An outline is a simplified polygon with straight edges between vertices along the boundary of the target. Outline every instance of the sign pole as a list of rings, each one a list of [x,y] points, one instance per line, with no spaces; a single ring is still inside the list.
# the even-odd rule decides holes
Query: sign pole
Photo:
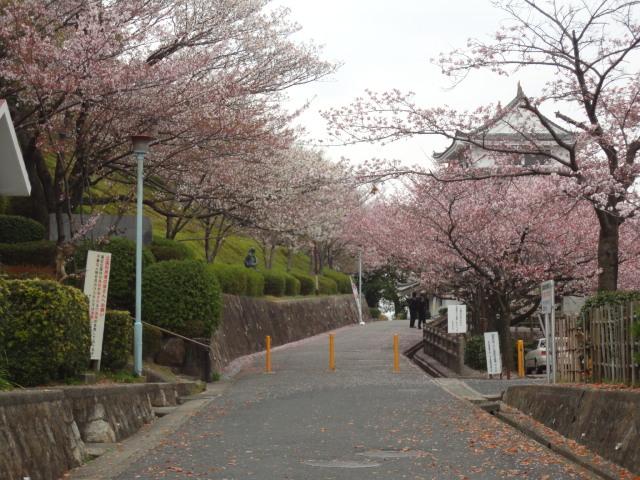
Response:
[[[556,333],[555,324],[555,307],[551,313],[551,333],[550,338],[551,336],[552,358],[552,375],[551,379],[554,384],[556,383],[556,364],[557,360],[556,349],[556,336],[555,331]]]
[[[362,249],[359,252],[358,269],[359,267],[358,280],[358,309],[359,325],[365,325],[362,315],[362,257]]]
[[[546,365],[546,375],[547,383],[551,383],[551,376],[550,367],[551,363],[550,360],[550,341],[549,314],[545,313],[545,347],[546,353],[545,357]]]
[[[137,160],[137,192],[136,223],[136,267],[135,290],[135,312],[134,335],[134,371],[137,376],[141,376],[143,371],[142,354],[142,338],[143,332],[141,316],[142,288],[142,213],[143,191],[143,171],[144,153],[135,151]]]

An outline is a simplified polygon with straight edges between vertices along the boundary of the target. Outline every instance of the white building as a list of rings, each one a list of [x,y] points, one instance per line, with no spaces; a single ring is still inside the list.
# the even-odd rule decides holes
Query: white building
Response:
[[[0,99],[0,195],[7,196],[29,196],[31,191],[31,187],[13,125],[8,106],[5,100]]]
[[[539,165],[546,162],[549,158],[543,153],[550,153],[564,159],[569,158],[566,150],[560,147],[549,130],[533,112],[523,109],[525,95],[519,83],[517,93],[514,99],[501,109],[500,114],[472,132],[456,132],[456,138],[446,150],[433,155],[437,162],[444,165],[456,162],[466,167],[477,168],[491,167],[495,165],[497,157],[502,155],[499,150],[517,152],[512,158],[520,165],[528,167]],[[545,116],[544,121],[558,137],[564,141],[571,142],[572,134]]]

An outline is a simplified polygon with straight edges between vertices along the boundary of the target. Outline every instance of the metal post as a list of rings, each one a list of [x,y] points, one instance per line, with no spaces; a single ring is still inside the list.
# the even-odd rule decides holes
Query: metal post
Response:
[[[517,348],[518,370],[518,375],[521,379],[525,377],[524,356],[524,344],[523,340],[517,340]]]
[[[142,338],[143,332],[141,314],[141,296],[142,274],[142,221],[143,191],[143,173],[144,153],[136,152],[137,164],[137,196],[136,219],[136,272],[135,295],[135,313],[134,336],[134,369],[136,375],[141,376],[143,368],[142,363]]]
[[[393,341],[393,350],[394,354],[393,359],[393,371],[397,373],[398,372],[400,371],[399,362],[399,336],[398,334],[394,334]]]
[[[266,344],[265,371],[266,373],[270,373],[272,372],[271,359],[271,338],[270,336],[266,336]]]
[[[330,334],[329,335],[329,370],[331,371],[335,371],[336,367],[335,366],[335,347],[334,334],[332,333]]]
[[[545,314],[545,349],[546,353],[545,357],[546,365],[546,375],[547,383],[551,383],[551,376],[550,367],[551,363],[549,359],[550,355],[550,341],[549,314]]]
[[[555,308],[553,308],[551,314],[551,330],[550,334],[551,342],[552,353],[551,362],[552,375],[551,379],[554,384],[556,383],[556,357],[557,359],[556,350],[556,342],[555,319]]]
[[[362,252],[360,249],[359,254],[359,273],[358,284],[359,312],[358,310],[359,324],[361,325],[365,325],[362,315],[362,304],[363,306],[362,297]]]

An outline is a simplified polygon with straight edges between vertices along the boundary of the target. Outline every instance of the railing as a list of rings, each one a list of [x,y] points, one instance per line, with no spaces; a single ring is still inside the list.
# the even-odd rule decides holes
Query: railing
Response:
[[[201,360],[202,364],[201,379],[206,383],[212,382],[212,375],[211,368],[213,357],[213,353],[210,345],[208,345],[196,340],[179,334],[166,329],[146,322],[141,322],[148,327],[178,338],[197,346],[200,353],[201,351]]]
[[[464,335],[449,334],[435,327],[425,325],[423,328],[423,349],[424,353],[432,357],[445,366],[459,374],[463,372],[464,365],[465,339]]]

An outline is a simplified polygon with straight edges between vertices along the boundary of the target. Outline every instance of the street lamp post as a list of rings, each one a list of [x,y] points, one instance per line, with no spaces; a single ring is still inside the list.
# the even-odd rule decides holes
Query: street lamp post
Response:
[[[365,325],[362,315],[362,306],[363,302],[362,293],[362,250],[359,251],[358,266],[358,280],[359,310],[358,314],[359,316],[359,325]]]
[[[136,227],[136,273],[135,296],[134,350],[134,370],[136,375],[141,376],[143,371],[142,364],[142,338],[143,332],[141,316],[142,252],[143,186],[143,168],[145,155],[149,150],[149,146],[154,137],[146,135],[131,135],[132,149],[137,161]]]

